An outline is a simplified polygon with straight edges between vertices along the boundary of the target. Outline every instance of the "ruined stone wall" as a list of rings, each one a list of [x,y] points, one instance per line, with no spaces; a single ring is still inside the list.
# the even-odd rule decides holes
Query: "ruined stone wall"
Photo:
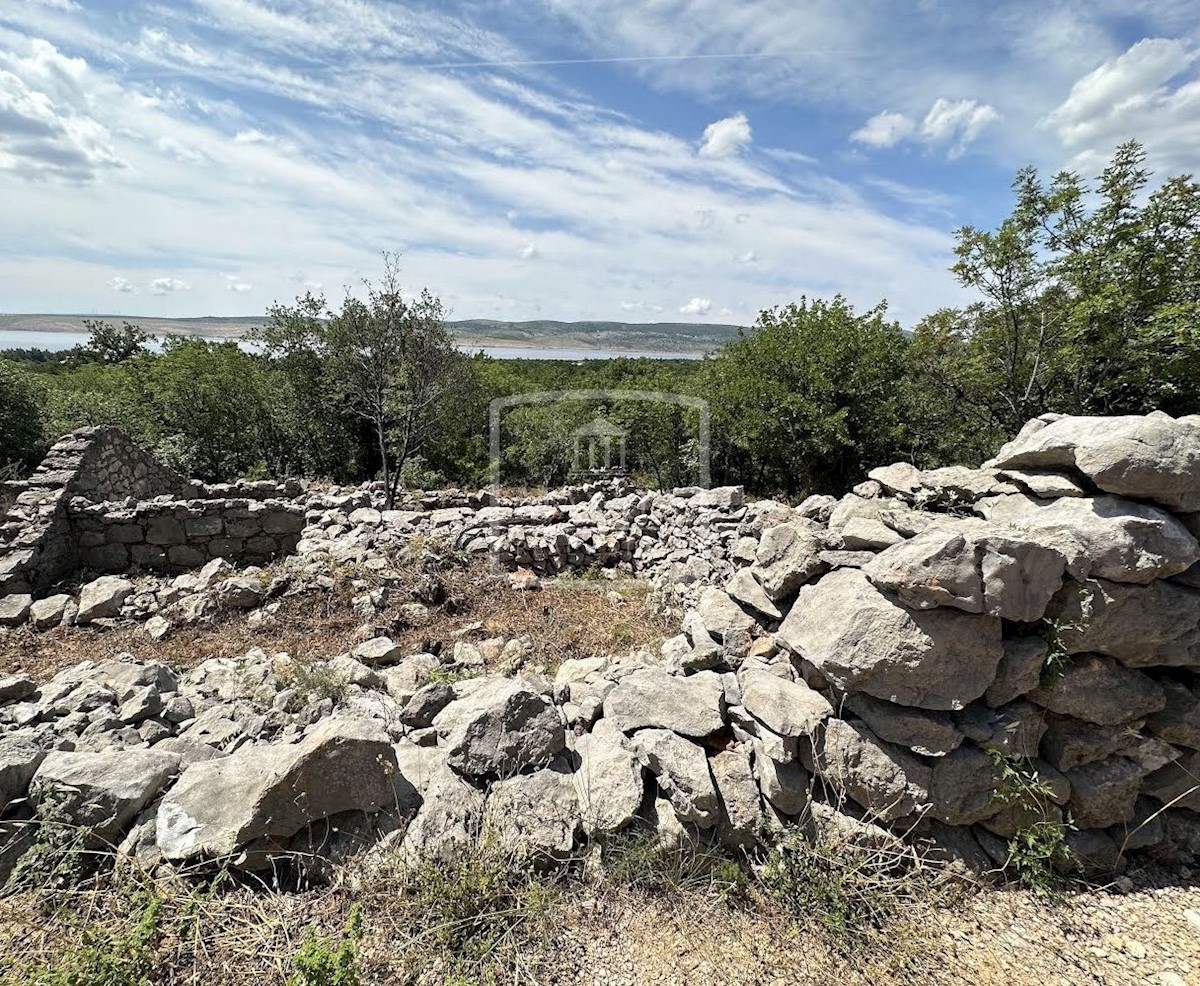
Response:
[[[104,571],[121,571],[133,567],[179,572],[217,557],[260,563],[292,549],[303,526],[303,507],[279,500],[303,492],[298,481],[208,485],[180,476],[116,428],[96,427],[78,430],[58,441],[29,479],[4,484],[10,504],[0,519],[0,594],[41,592],[81,567]]]
[[[182,501],[157,500],[126,506],[75,499],[69,504],[68,513],[77,540],[80,566],[99,572],[124,572],[132,568],[157,571],[180,572],[201,566],[215,558],[257,565],[294,550],[305,522],[302,506],[282,500],[253,500],[244,498]]]

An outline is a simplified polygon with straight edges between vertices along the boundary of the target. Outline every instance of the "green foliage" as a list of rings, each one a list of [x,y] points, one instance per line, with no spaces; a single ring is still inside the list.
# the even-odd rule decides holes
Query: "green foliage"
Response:
[[[132,359],[144,351],[145,345],[151,337],[138,326],[123,320],[120,328],[98,319],[85,319],[82,326],[91,334],[88,343],[71,351],[66,358],[69,364],[99,363],[110,364],[120,364]]]
[[[296,661],[289,666],[288,685],[296,690],[289,703],[289,711],[296,712],[313,702],[329,700],[336,706],[345,700],[348,691],[349,683],[345,676],[334,672],[325,662],[313,663]]]
[[[352,906],[345,930],[339,938],[333,938],[322,934],[313,927],[308,927],[303,945],[292,961],[297,971],[288,979],[288,986],[358,986],[361,982],[358,971],[358,947],[363,935],[364,925],[361,906],[357,903]]]
[[[1070,821],[1063,821],[1061,812],[1053,803],[1053,790],[1049,783],[1041,777],[1034,762],[1025,758],[1007,759],[999,750],[989,749],[988,754],[993,763],[998,780],[993,800],[1017,808],[1019,817],[1023,822],[1009,841],[1007,866],[1020,884],[1039,896],[1049,896],[1056,892],[1059,883],[1054,865],[1069,861],[1071,854],[1065,838]]]
[[[756,327],[706,362],[699,390],[712,406],[715,433],[714,452],[723,480],[742,482],[755,489],[792,493],[842,491],[860,480],[869,466],[894,461],[904,449],[903,390],[896,382],[907,344],[898,324],[886,320],[883,303],[860,316],[841,295],[830,301],[803,299],[797,304],[762,313]]]
[[[45,450],[46,443],[43,430],[44,397],[38,384],[33,377],[23,372],[7,360],[0,359],[0,477],[6,471],[23,472],[33,467]]]
[[[51,968],[28,972],[29,986],[150,986],[159,981],[155,974],[155,948],[162,932],[158,921],[163,899],[151,893],[139,893],[131,928],[122,935],[97,923],[83,930],[81,946],[65,951]]]

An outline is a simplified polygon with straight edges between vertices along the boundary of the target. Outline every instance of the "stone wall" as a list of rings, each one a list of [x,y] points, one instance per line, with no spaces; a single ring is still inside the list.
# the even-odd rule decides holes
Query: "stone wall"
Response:
[[[67,509],[78,546],[80,566],[99,572],[124,572],[132,568],[155,571],[182,572],[217,558],[259,565],[295,549],[305,523],[303,506],[275,499],[155,500],[126,506],[74,498]]]
[[[134,567],[179,571],[221,555],[236,561],[261,562],[293,548],[303,525],[303,507],[278,499],[302,493],[300,483],[244,483],[210,486],[182,477],[117,429],[108,426],[80,429],[58,441],[29,479],[4,484],[8,507],[0,518],[0,594],[43,592],[81,567],[112,572]]]

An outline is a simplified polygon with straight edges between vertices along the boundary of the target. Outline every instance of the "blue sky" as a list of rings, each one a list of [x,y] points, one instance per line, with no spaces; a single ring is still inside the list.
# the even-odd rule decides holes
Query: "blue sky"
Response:
[[[382,250],[400,251],[407,284],[432,288],[458,317],[728,321],[749,324],[763,307],[840,291],[861,307],[885,298],[903,324],[965,299],[948,272],[956,226],[996,224],[1008,211],[1011,176],[1024,165],[1094,174],[1122,139],[1139,137],[1160,176],[1200,169],[1200,0],[1102,0],[987,4],[957,0],[603,0],[466,0],[431,4],[380,0],[8,0],[0,4],[0,310],[182,315],[254,314],[312,288],[333,297],[379,270]]]

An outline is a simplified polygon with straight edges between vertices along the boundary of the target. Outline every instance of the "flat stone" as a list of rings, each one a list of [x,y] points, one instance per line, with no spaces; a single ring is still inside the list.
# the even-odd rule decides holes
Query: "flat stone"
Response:
[[[720,676],[710,671],[704,671],[688,676],[675,676],[653,669],[637,671],[624,677],[604,699],[604,715],[627,733],[650,726],[669,729],[681,735],[699,738],[720,731],[724,725],[724,687]]]

